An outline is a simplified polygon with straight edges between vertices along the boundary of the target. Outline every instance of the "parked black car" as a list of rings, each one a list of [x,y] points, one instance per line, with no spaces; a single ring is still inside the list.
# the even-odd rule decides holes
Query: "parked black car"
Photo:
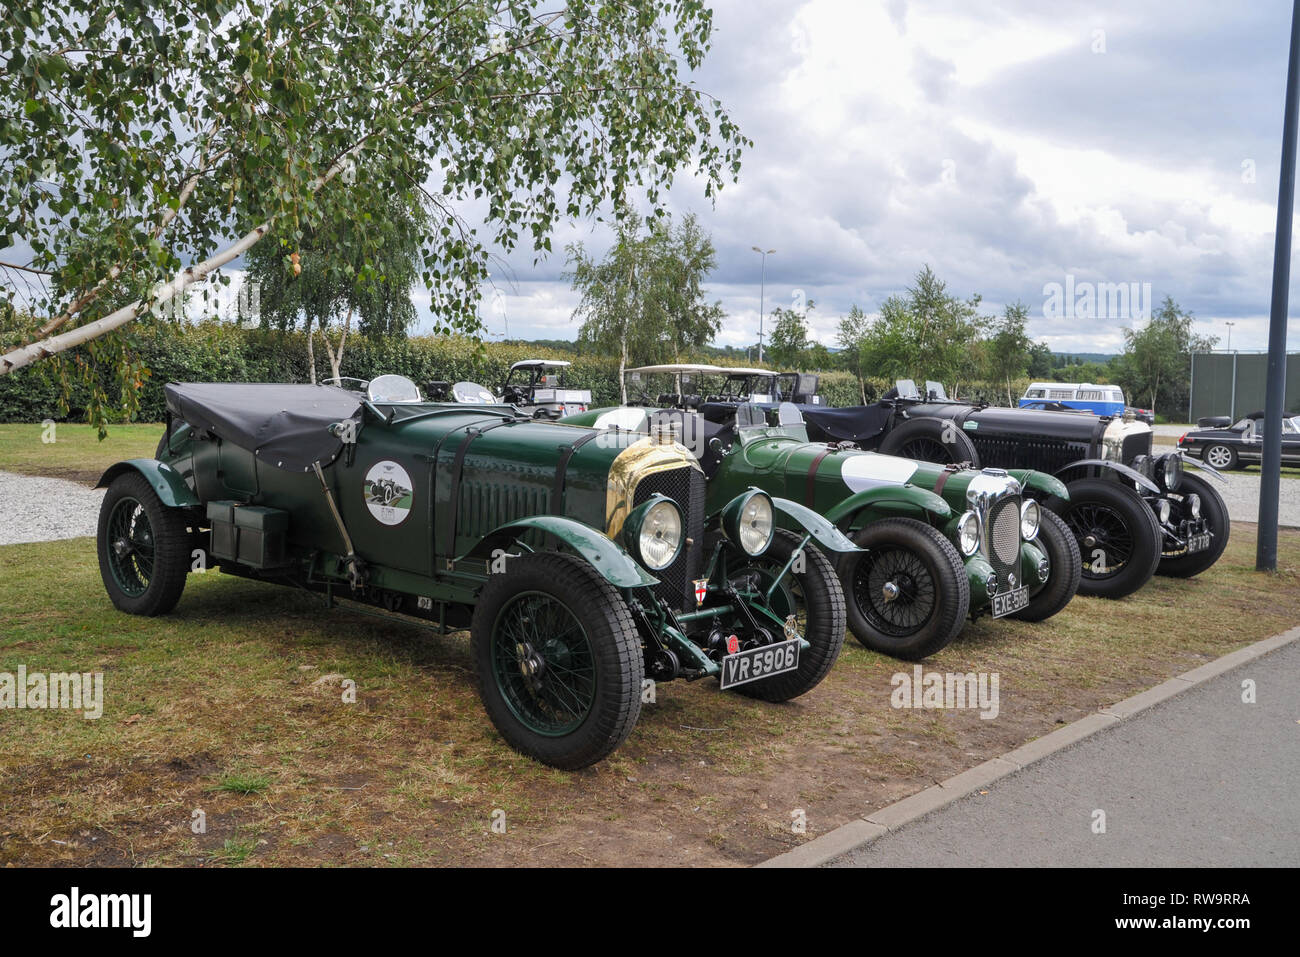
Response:
[[[1227,417],[1199,420],[1202,427],[1189,431],[1179,438],[1178,447],[1189,456],[1200,460],[1219,470],[1234,470],[1261,463],[1263,447],[1264,411],[1257,411],[1232,424]],[[1287,465],[1300,465],[1300,414],[1283,418],[1282,427],[1282,464]]]
[[[1152,454],[1152,427],[1129,416],[1110,417],[1072,412],[1002,408],[950,402],[937,383],[927,383],[927,399],[922,399],[914,384],[904,380],[874,405],[835,409],[801,406],[812,439],[831,443],[844,442],[902,457],[941,463],[970,463],[971,467],[1030,468],[1053,474],[1067,484],[1070,500],[1043,502],[1067,522],[1080,545],[1084,571],[1079,593],[1112,598],[1127,596],[1145,584],[1154,573],[1186,578],[1210,568],[1223,553],[1230,531],[1226,505],[1204,477],[1184,473],[1182,452]]]

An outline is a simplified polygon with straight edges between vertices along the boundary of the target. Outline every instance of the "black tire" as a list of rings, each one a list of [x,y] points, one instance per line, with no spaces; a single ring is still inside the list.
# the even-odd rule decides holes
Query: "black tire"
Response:
[[[629,609],[617,589],[586,562],[572,555],[537,551],[508,559],[505,572],[490,576],[480,594],[471,623],[471,642],[484,708],[504,739],[517,751],[554,767],[574,771],[604,759],[626,739],[639,718],[644,667],[643,651]],[[539,647],[524,639],[535,626],[537,633]]]
[[[1036,541],[1045,551],[1051,566],[1050,576],[1045,586],[1031,598],[1027,606],[1009,617],[1031,622],[1043,621],[1060,612],[1072,599],[1079,589],[1082,567],[1082,562],[1077,541],[1064,521],[1049,509],[1041,508],[1040,513],[1040,527]]]
[[[770,702],[786,701],[806,693],[823,680],[839,656],[846,633],[846,619],[844,595],[833,564],[826,555],[811,544],[804,551],[804,571],[783,582],[784,605],[797,608],[794,613],[801,633],[812,647],[800,653],[799,666],[796,670],[738,686],[734,689],[740,694]],[[790,560],[803,537],[789,530],[777,529],[768,550],[757,560],[751,560],[750,566],[778,573]]]
[[[1241,468],[1239,455],[1235,449],[1223,443],[1212,443],[1205,446],[1201,452],[1200,459],[1219,471],[1229,471]],[[1213,452],[1214,459],[1210,458]]]
[[[133,470],[120,475],[111,482],[101,504],[97,533],[97,551],[102,580],[113,605],[125,613],[150,617],[168,613],[175,607],[183,591],[190,565],[190,541],[185,512],[164,505],[144,476]]]
[[[873,522],[849,536],[868,554],[843,556],[838,564],[845,595],[847,619],[853,636],[867,648],[907,660],[920,660],[948,646],[964,626],[970,607],[970,588],[963,560],[951,542],[938,530],[918,520],[895,518]],[[901,588],[899,595],[890,602],[884,598],[883,585],[886,581]]]
[[[1160,560],[1163,535],[1159,525],[1149,506],[1134,489],[1110,479],[1083,478],[1068,484],[1069,502],[1054,497],[1046,504],[1065,521],[1077,541],[1082,561],[1082,570],[1078,593],[1106,598],[1122,598],[1138,590],[1150,580]]]
[[[1230,521],[1226,505],[1218,491],[1204,478],[1184,472],[1177,492],[1168,495],[1172,508],[1171,521],[1176,527],[1183,517],[1184,496],[1195,493],[1200,499],[1200,514],[1205,520],[1211,535],[1211,546],[1204,551],[1190,554],[1183,552],[1167,552],[1161,557],[1157,573],[1164,576],[1186,578],[1199,574],[1214,565],[1223,554],[1230,536]]]
[[[890,431],[881,442],[878,448],[880,453],[940,464],[969,463],[971,468],[980,469],[978,453],[973,443],[953,421],[927,417],[908,420]]]

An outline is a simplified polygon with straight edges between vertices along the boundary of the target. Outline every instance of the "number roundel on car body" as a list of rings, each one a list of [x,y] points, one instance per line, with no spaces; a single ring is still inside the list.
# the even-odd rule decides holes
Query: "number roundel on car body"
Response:
[[[855,493],[879,486],[904,484],[909,481],[916,471],[917,467],[913,461],[892,456],[868,454],[846,456],[841,465],[841,477],[849,489]]]
[[[375,463],[366,474],[363,491],[367,507],[376,520],[385,525],[394,526],[400,524],[410,515],[413,499],[413,484],[407,471],[396,462],[385,460]]]

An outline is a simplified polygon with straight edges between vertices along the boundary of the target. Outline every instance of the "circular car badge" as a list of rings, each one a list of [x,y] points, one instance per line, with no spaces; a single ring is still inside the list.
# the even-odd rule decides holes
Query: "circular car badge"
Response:
[[[391,461],[380,461],[371,467],[366,475],[363,490],[366,505],[373,516],[384,525],[398,525],[409,516],[413,500],[413,483],[403,466]]]

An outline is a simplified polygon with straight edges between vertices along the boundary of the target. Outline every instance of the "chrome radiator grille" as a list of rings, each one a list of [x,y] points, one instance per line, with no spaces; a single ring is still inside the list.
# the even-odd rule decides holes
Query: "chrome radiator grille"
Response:
[[[989,520],[989,557],[996,573],[1000,586],[1007,583],[1009,573],[1018,571],[1018,564],[1020,553],[1020,496],[1011,496],[994,503]]]
[[[644,477],[636,486],[633,507],[639,506],[653,494],[659,493],[673,499],[682,509],[685,521],[683,532],[687,539],[677,559],[668,568],[653,573],[660,581],[653,590],[677,611],[695,609],[694,579],[702,575],[705,501],[705,478],[699,470],[688,466],[653,473]]]

